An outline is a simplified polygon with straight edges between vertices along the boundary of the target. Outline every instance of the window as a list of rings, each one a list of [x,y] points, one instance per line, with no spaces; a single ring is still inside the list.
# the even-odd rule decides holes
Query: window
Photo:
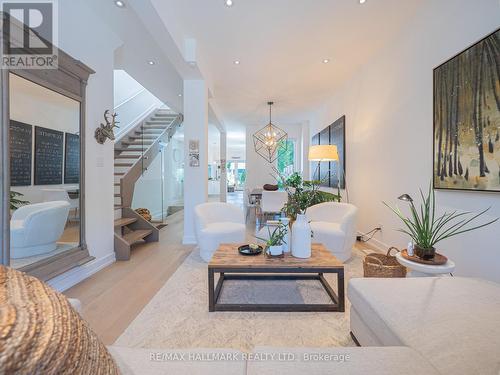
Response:
[[[282,141],[279,151],[278,150],[277,167],[278,171],[286,176],[291,175],[295,170],[295,146],[296,142],[293,140],[287,139],[289,140]]]

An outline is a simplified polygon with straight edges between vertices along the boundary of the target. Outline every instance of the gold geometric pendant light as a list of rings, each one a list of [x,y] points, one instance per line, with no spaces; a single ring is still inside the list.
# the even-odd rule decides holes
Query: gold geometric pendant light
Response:
[[[288,142],[284,142],[287,138],[287,133],[277,126],[272,123],[272,108],[273,102],[268,102],[269,108],[269,115],[270,119],[268,125],[256,132],[253,136],[255,151],[269,163],[273,163],[277,158],[279,149],[286,146]]]

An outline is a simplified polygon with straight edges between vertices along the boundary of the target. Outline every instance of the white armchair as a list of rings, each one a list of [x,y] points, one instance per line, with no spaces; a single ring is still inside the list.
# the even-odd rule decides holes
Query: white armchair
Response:
[[[358,209],[353,204],[344,203],[326,202],[308,208],[306,214],[311,226],[313,233],[313,241],[319,243],[323,244],[332,252],[335,257],[343,262],[347,261],[351,256],[352,248],[355,242],[356,236],[356,222]]]
[[[77,217],[79,206],[79,199],[71,199],[69,195],[67,190],[59,188],[60,189],[54,188],[56,189],[46,189],[42,190],[43,202],[62,201],[67,201],[70,205],[70,210],[74,210],[74,218],[77,219]]]
[[[195,225],[196,235],[201,257],[204,261],[209,262],[213,254],[221,243],[242,243],[245,239],[246,230],[244,212],[239,208],[229,203],[215,202],[199,204],[195,208]]]
[[[50,202],[34,204],[23,206],[14,211],[10,224],[11,248],[11,258],[16,259],[47,253],[55,250],[57,246],[56,241],[62,236],[68,217],[70,205],[67,201],[53,201]]]

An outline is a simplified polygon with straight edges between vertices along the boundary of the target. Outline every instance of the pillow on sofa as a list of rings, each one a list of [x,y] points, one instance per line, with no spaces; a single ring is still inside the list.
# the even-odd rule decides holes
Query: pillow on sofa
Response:
[[[8,267],[0,266],[0,372],[4,374],[111,374],[119,374],[116,364],[107,350],[87,324],[71,306],[66,297],[55,291],[40,280]]]
[[[266,191],[277,191],[278,189],[278,185],[266,184],[263,187],[263,189]]]

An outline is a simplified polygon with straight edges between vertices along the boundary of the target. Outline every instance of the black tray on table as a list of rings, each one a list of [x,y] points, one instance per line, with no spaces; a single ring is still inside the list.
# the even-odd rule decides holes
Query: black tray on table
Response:
[[[247,245],[243,245],[238,247],[238,252],[243,255],[250,256],[258,255],[262,253],[263,249],[263,247],[259,245],[257,249],[252,249],[248,243]]]

